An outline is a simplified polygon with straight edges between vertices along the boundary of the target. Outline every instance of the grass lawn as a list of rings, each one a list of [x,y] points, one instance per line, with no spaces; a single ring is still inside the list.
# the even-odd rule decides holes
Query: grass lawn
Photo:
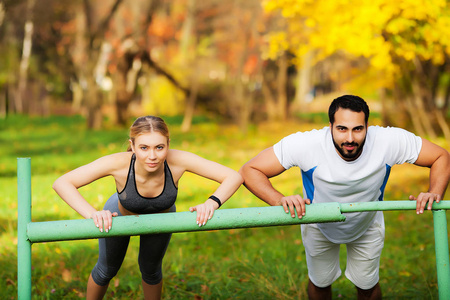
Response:
[[[174,234],[164,261],[164,299],[305,299],[308,277],[299,226],[272,227]],[[0,284],[2,288],[2,299],[17,299],[17,184],[16,171],[17,157],[31,157],[32,173],[32,221],[77,219],[81,217],[64,203],[51,188],[53,181],[66,172],[106,154],[126,150],[128,130],[111,127],[101,131],[86,131],[84,119],[78,116],[39,118],[12,116],[0,121],[0,184],[3,198],[0,204]],[[386,239],[381,261],[380,282],[385,299],[438,299],[432,215],[429,211],[418,217],[413,211],[397,212],[385,212]],[[235,125],[220,125],[203,118],[197,118],[190,133],[180,132],[181,118],[166,118],[171,132],[171,148],[190,151],[238,170],[242,164],[262,150],[290,133],[326,126],[320,118],[304,118],[284,124],[262,124],[252,127],[244,135]],[[32,252],[32,273],[33,299],[78,299],[84,297],[87,278],[97,259],[97,240],[74,241],[34,244]],[[132,237],[127,256],[121,269],[108,288],[108,299],[142,299],[140,272],[137,263],[139,237]],[[428,188],[428,169],[407,165],[393,167],[385,196],[385,200],[403,200]],[[218,184],[188,173],[180,180],[177,211],[186,211],[192,205],[205,201]],[[94,206],[100,208],[115,189],[113,178],[104,178],[79,190]],[[272,180],[276,188],[285,194],[301,193],[301,183],[298,169],[292,169]],[[242,187],[222,208],[254,207],[266,205]],[[355,299],[355,289],[343,275],[333,286],[333,296],[337,299]],[[345,248],[341,247],[341,269],[345,270]],[[449,145],[441,140],[436,141],[448,149]],[[445,199],[450,199],[448,191]]]

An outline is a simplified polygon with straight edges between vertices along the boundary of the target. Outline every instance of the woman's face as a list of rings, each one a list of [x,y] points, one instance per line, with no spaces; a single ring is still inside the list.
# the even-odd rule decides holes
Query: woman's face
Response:
[[[149,172],[153,172],[157,170],[163,166],[169,150],[167,137],[158,132],[151,132],[136,136],[134,143],[130,140],[131,147],[136,156],[136,162],[143,166],[145,170]]]

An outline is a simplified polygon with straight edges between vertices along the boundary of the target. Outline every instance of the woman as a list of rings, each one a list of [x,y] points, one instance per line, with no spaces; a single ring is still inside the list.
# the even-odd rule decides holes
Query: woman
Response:
[[[186,171],[191,172],[220,183],[216,191],[203,203],[188,209],[197,212],[197,225],[202,226],[213,216],[215,209],[219,208],[239,187],[243,181],[239,173],[227,167],[184,151],[169,149],[169,132],[166,124],[161,118],[152,116],[139,117],[131,126],[128,151],[105,156],[63,175],[54,182],[53,187],[60,197],[84,218],[92,218],[99,230],[108,232],[112,225],[112,217],[124,215],[175,212],[178,181]],[[117,273],[123,261],[129,242],[129,237],[99,238],[99,258],[89,278],[87,288],[87,299],[101,299],[106,292],[109,282]],[[143,292],[146,299],[160,299],[162,287],[162,261],[172,234],[155,234],[140,236],[139,265],[142,275]],[[78,191],[79,188],[107,175],[114,176],[117,191],[106,203],[102,211],[98,211],[88,203]]]

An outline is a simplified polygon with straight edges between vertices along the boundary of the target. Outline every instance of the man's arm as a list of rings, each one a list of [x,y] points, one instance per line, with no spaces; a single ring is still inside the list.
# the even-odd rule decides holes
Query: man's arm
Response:
[[[285,196],[274,188],[270,182],[269,178],[279,175],[285,171],[284,167],[280,163],[274,152],[273,148],[271,147],[264,150],[252,159],[242,166],[239,172],[242,176],[244,180],[244,185],[256,196],[271,206],[283,205],[286,213],[291,212],[291,216],[295,218],[295,210],[300,219],[305,213],[305,203],[309,204],[311,202],[307,199],[303,199],[300,195]]]
[[[272,147],[271,147],[264,150],[241,167],[240,171],[239,171],[244,179],[244,185],[256,196],[268,204],[273,206],[277,205],[281,205],[281,198],[285,196],[274,188],[269,180],[269,178],[276,176],[285,171],[284,167],[279,162],[275,155]]]
[[[411,195],[408,199],[417,201],[417,214],[423,213],[425,207],[428,203],[427,209],[430,210],[434,201],[439,202],[443,198],[450,179],[450,155],[448,151],[441,147],[425,139],[422,139],[422,147],[417,160],[414,164],[416,165],[430,168],[429,188],[428,192],[420,193],[417,198]]]

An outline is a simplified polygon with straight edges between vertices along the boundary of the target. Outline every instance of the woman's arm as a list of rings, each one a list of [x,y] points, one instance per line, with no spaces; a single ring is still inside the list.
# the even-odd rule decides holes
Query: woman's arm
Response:
[[[102,224],[104,225],[106,232],[111,226],[111,213],[106,211],[97,211],[92,205],[88,203],[77,189],[99,179],[109,175],[115,175],[120,165],[119,161],[123,160],[123,153],[117,153],[100,158],[86,165],[82,166],[63,175],[56,180],[53,184],[53,188],[57,193],[65,202],[82,216],[85,218],[93,218],[96,226],[102,231]]]
[[[168,157],[169,164],[173,165],[180,177],[184,171],[187,171],[220,183],[219,187],[212,194],[220,200],[222,206],[236,191],[240,187],[243,182],[242,176],[236,171],[213,161],[208,160],[192,153],[178,150],[171,150],[171,151]],[[217,202],[209,198],[204,203],[190,208],[190,211],[197,211],[197,223],[201,226],[205,224],[213,216],[214,212],[219,206]]]

